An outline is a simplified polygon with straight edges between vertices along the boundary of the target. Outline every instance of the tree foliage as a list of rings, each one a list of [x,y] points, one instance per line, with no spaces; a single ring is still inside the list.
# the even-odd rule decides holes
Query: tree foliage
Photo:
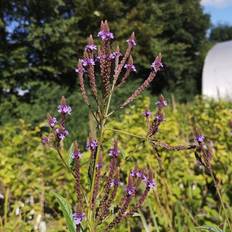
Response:
[[[162,52],[166,66],[164,73],[158,76],[160,85],[156,81],[152,87],[153,92],[157,93],[165,89],[179,95],[181,100],[189,99],[199,91],[196,83],[200,83],[202,59],[199,55],[204,45],[205,33],[209,26],[209,16],[204,14],[199,1],[191,0],[184,1],[170,0],[161,1],[155,0],[135,0],[131,1],[119,0],[107,0],[103,1],[91,0],[49,0],[45,1],[25,0],[3,0],[0,4],[0,29],[1,33],[0,48],[0,89],[1,103],[7,104],[11,114],[4,118],[20,117],[24,116],[21,105],[27,107],[26,112],[33,106],[36,120],[41,120],[42,110],[38,105],[38,98],[43,100],[44,104],[54,102],[50,96],[46,97],[41,95],[45,88],[50,92],[50,88],[61,89],[64,95],[70,95],[76,92],[76,76],[74,71],[77,61],[82,55],[83,51],[81,49],[86,42],[86,37],[93,32],[97,32],[100,20],[108,19],[112,30],[118,37],[119,44],[122,49],[126,46],[126,40],[132,31],[135,31],[138,45],[135,51],[135,62],[138,70],[136,78],[145,78],[149,69],[146,65],[150,63],[158,52]]]
[[[211,31],[209,39],[214,42],[220,42],[225,41],[232,40],[232,26],[226,25],[225,25],[221,24],[223,25],[218,25],[212,28]]]

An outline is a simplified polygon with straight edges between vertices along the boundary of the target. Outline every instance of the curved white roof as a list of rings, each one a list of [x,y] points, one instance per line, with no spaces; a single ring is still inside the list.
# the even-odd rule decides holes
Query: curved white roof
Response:
[[[217,98],[215,99],[221,98],[232,99],[232,41],[227,41],[229,42],[224,42],[216,44],[208,53],[205,59],[203,71],[202,83],[202,87],[203,95],[210,97]]]

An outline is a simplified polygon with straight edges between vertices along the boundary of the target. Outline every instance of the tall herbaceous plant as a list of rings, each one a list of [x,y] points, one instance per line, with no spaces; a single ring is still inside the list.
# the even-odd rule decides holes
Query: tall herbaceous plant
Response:
[[[42,143],[55,149],[64,166],[73,178],[75,182],[76,204],[71,207],[65,199],[59,195],[55,194],[63,212],[67,224],[68,230],[72,232],[85,231],[110,231],[118,226],[124,220],[134,215],[142,206],[151,191],[155,191],[156,183],[153,177],[153,173],[148,164],[144,163],[144,168],[139,169],[135,163],[134,167],[127,176],[120,169],[120,159],[123,158],[120,151],[120,144],[124,141],[118,141],[117,138],[112,138],[112,145],[110,150],[106,144],[105,134],[110,117],[131,103],[149,86],[163,66],[160,53],[150,66],[150,73],[143,83],[119,106],[117,112],[111,111],[111,100],[117,90],[126,83],[131,73],[136,72],[136,68],[133,62],[132,52],[136,45],[136,40],[133,32],[127,41],[128,46],[126,50],[123,54],[118,47],[113,48],[112,43],[115,35],[111,32],[107,21],[102,21],[100,31],[97,36],[101,42],[99,48],[95,44],[91,34],[87,40],[87,44],[84,49],[83,58],[79,60],[76,70],[84,103],[88,106],[90,116],[95,120],[94,129],[90,130],[86,148],[90,154],[87,165],[83,163],[83,152],[80,148],[77,141],[74,141],[70,149],[70,153],[69,162],[65,159],[63,144],[69,133],[70,128],[66,128],[66,119],[71,116],[72,109],[63,96],[58,107],[59,119],[48,113],[48,122],[50,129],[49,135],[42,138]],[[167,106],[167,102],[161,95],[156,104],[157,110],[154,116],[148,109],[143,112],[147,129],[147,136],[129,134],[153,145],[154,152],[158,146],[168,150],[176,150],[195,149],[197,160],[203,164],[209,174],[213,175],[210,163],[212,156],[211,150],[207,145],[205,138],[195,129],[196,143],[186,146],[180,146],[172,147],[165,143],[158,141],[155,137],[160,125],[164,120],[164,114],[163,109]],[[83,181],[83,173],[88,173],[88,183]]]

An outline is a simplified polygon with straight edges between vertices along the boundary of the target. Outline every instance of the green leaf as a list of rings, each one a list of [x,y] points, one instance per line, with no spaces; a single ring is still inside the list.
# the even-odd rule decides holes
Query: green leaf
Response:
[[[196,227],[202,230],[207,230],[213,232],[222,232],[224,231],[218,228],[219,227],[205,226],[199,226],[201,227]]]
[[[67,224],[68,230],[70,232],[74,232],[76,231],[75,226],[75,224],[72,217],[72,212],[71,207],[67,201],[60,195],[54,192],[53,193],[53,194],[56,198],[63,213],[63,215],[65,218]]]

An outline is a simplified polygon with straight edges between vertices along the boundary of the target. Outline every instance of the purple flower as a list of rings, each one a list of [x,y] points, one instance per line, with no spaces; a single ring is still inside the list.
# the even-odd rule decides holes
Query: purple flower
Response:
[[[85,58],[81,60],[83,66],[86,67],[90,65],[95,65],[94,59],[90,58]]]
[[[135,72],[137,71],[134,65],[132,64],[125,64],[124,67],[125,68],[128,70]]]
[[[136,172],[136,176],[139,178],[142,178],[142,174],[143,175],[141,171],[137,171],[139,172]]]
[[[86,147],[88,151],[89,150],[95,150],[97,148],[98,144],[96,140],[94,140],[90,139],[87,143]]]
[[[85,46],[85,50],[88,51],[92,51],[97,50],[97,49],[96,45],[92,44],[89,44]]]
[[[128,196],[134,195],[136,191],[135,187],[131,186],[127,186],[126,193],[127,191]]]
[[[117,158],[119,154],[119,149],[118,151],[117,147],[114,147],[110,149],[109,156],[116,158]]]
[[[64,114],[71,114],[72,109],[71,108],[70,106],[65,104],[62,104],[58,106],[58,112]]]
[[[143,174],[142,176],[142,180],[146,183],[147,183],[147,176]]]
[[[109,40],[114,39],[114,37],[113,33],[109,32],[110,31],[105,31],[101,30],[98,34],[97,36],[100,38],[101,38],[101,40],[105,41]]]
[[[157,114],[155,117],[155,118],[159,123],[164,121],[164,117],[163,114]]]
[[[42,139],[41,140],[43,145],[45,145],[49,142],[49,138],[47,137],[42,137]]]
[[[121,53],[116,51],[117,52],[112,52],[109,56],[109,60],[114,60],[116,58],[121,56],[122,54]]]
[[[151,111],[145,110],[143,114],[146,118],[151,117],[149,116],[153,113]]]
[[[76,225],[82,224],[80,223],[84,220],[85,216],[85,213],[74,213],[73,215],[73,219]]]
[[[52,128],[56,125],[57,121],[58,120],[54,117],[49,117],[48,120],[48,122],[51,128]]]
[[[110,186],[111,188],[115,186],[118,186],[119,184],[119,183],[118,179],[112,179],[111,183],[110,181]]]
[[[81,158],[82,154],[82,153],[77,150],[73,152],[72,155],[72,159],[77,159]]]
[[[132,170],[130,173],[130,176],[135,177],[136,175],[136,170]]]
[[[197,135],[196,138],[197,142],[200,143],[204,142],[205,137],[202,135]]]
[[[96,166],[97,169],[101,169],[103,165],[101,164],[103,163],[97,163]]]
[[[57,128],[56,130],[56,134],[59,139],[62,140],[67,136],[68,136],[69,133],[68,132],[65,128]]]
[[[156,187],[156,184],[154,180],[152,179],[150,180],[148,180],[147,183],[147,188],[152,189]]]
[[[135,47],[136,45],[136,41],[134,39],[130,38],[127,40],[128,44],[132,47]]]
[[[167,101],[162,97],[160,97],[158,101],[157,100],[156,104],[159,108],[163,108],[167,106]]]
[[[161,61],[161,57],[158,56],[152,64],[151,67],[155,72],[157,72],[162,69],[160,68],[163,68],[163,65]]]

